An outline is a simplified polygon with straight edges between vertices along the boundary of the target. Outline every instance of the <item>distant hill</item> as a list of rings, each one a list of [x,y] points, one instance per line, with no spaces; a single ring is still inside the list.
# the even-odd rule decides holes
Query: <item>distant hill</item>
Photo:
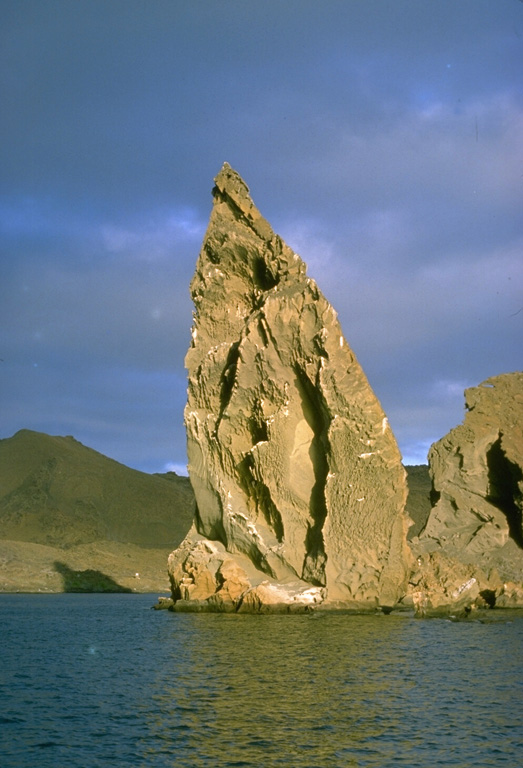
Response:
[[[96,562],[105,567],[99,584],[108,588],[123,574],[135,580],[129,590],[148,591],[135,574],[149,562],[162,563],[159,580],[167,589],[166,555],[181,542],[191,524],[194,512],[194,498],[189,479],[174,474],[150,475],[131,469],[83,445],[72,437],[58,437],[22,429],[12,437],[0,441],[0,591],[27,590],[35,581],[35,591],[50,585],[49,591],[56,591],[56,583],[66,586],[66,579],[80,587],[86,579],[74,578],[70,573],[97,572]],[[42,557],[43,568],[52,557],[59,565],[51,569],[53,574],[61,574],[61,580],[37,578],[35,558],[38,552]],[[23,543],[39,547],[26,547],[29,573],[25,574]],[[15,569],[18,573],[18,586],[9,581]],[[141,550],[154,550],[147,557]],[[158,586],[150,584],[155,592]]]
[[[149,475],[129,468],[85,446],[71,437],[56,437],[23,429],[8,439],[0,440],[0,537],[66,548],[102,539],[152,548],[175,547],[183,539],[192,519],[194,501],[189,479],[176,476]]]

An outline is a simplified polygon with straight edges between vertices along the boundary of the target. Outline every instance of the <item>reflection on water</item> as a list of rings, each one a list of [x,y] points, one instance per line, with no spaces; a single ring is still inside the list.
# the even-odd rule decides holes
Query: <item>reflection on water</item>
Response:
[[[0,692],[3,721],[0,739],[5,768],[43,767],[138,766],[189,768],[242,766],[322,768],[333,766],[410,766],[420,768],[438,766],[519,766],[518,742],[521,738],[519,719],[522,619],[484,624],[477,622],[419,621],[397,616],[274,616],[184,615],[150,611],[151,596],[67,596],[0,596],[0,612],[10,630],[4,656],[5,674]]]
[[[189,751],[207,765],[219,754],[227,755],[228,764],[255,765],[262,759],[271,765],[348,765],[384,734],[386,720],[389,731],[400,728],[400,715],[404,700],[415,682],[404,680],[395,692],[390,690],[390,647],[402,636],[405,624],[380,618],[274,617],[187,617],[198,622],[202,644],[189,643],[182,680],[173,678],[159,697],[159,709],[172,712],[176,727],[186,734]],[[395,699],[393,709],[390,705],[391,695]],[[170,664],[176,666],[176,659],[172,657]]]
[[[292,617],[204,616],[175,616],[171,623],[181,636],[165,667],[175,671],[157,697],[158,709],[169,718],[171,735],[182,741],[181,760],[177,765],[213,765],[219,756],[221,765],[313,766],[456,765],[456,757],[461,755],[463,765],[496,766],[496,755],[507,755],[516,745],[516,716],[509,703],[513,685],[493,663],[492,651],[502,665],[513,665],[491,644],[498,633],[507,634],[507,626],[458,625],[447,622],[421,622],[399,617],[299,616]]]

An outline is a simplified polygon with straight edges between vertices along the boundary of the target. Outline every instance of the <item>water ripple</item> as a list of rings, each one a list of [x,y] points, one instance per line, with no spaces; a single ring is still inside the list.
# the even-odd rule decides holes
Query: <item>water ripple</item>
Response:
[[[0,601],[3,632],[0,689],[0,751],[3,768],[93,768],[110,766],[160,768],[279,768],[346,768],[436,768],[493,768],[519,765],[522,741],[520,717],[522,688],[520,680],[523,620],[458,623],[442,621],[420,621],[394,616],[249,616],[181,615],[149,611],[152,597],[128,595],[2,595]]]

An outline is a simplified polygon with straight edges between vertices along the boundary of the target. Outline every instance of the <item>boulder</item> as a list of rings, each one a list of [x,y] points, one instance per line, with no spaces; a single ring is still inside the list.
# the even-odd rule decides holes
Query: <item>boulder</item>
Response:
[[[406,483],[399,450],[385,415],[343,333],[334,310],[307,272],[305,263],[274,232],[255,207],[243,180],[226,163],[215,180],[213,210],[190,288],[195,306],[192,342],[186,358],[189,380],[185,417],[190,477],[197,501],[195,527],[169,561],[174,599],[211,604],[223,595],[222,604],[261,610],[263,606],[309,604],[323,601],[334,606],[392,606],[400,600],[406,589],[410,557],[405,538],[409,522],[405,513]]]
[[[415,553],[423,559],[431,575],[425,574],[425,598],[432,604],[452,610],[456,602],[452,596],[456,590],[443,588],[443,581],[448,580],[450,572],[465,568],[468,578],[473,578],[493,605],[517,605],[523,581],[523,373],[515,372],[490,378],[465,392],[466,412],[464,422],[431,447],[429,454],[433,506],[424,529],[412,542]],[[474,589],[466,592],[470,605],[475,602]],[[434,569],[434,559],[437,554],[444,558]],[[466,596],[460,592],[460,601]]]
[[[221,542],[205,539],[193,528],[181,546],[169,556],[168,565],[175,611],[258,612],[273,612],[305,610],[311,606],[323,602],[324,590],[310,585],[296,578],[283,584],[276,582],[254,566],[250,559],[241,553],[230,554]]]

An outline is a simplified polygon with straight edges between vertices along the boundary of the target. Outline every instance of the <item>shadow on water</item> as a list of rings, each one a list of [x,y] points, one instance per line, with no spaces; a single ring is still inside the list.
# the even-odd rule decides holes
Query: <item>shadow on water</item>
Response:
[[[131,593],[132,589],[122,586],[105,574],[99,571],[91,569],[83,570],[74,570],[70,568],[64,563],[55,560],[54,565],[55,571],[61,575],[63,582],[63,586],[64,592],[106,592]]]

